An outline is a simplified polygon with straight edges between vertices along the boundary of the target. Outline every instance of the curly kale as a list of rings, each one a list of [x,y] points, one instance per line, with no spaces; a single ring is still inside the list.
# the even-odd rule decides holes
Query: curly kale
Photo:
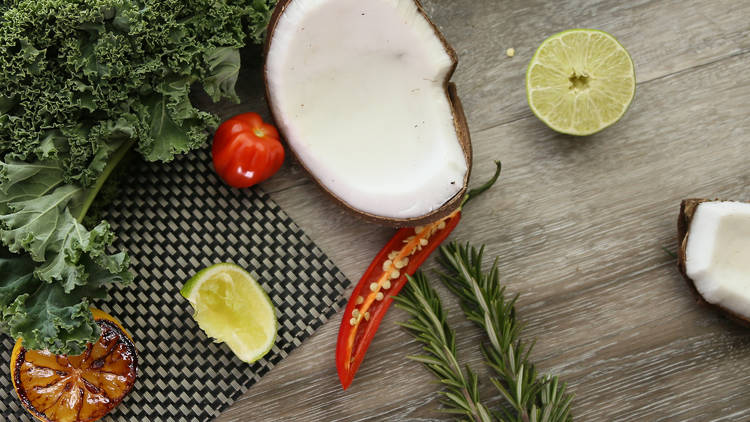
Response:
[[[103,296],[105,284],[132,280],[126,252],[107,253],[115,236],[107,223],[85,218],[102,186],[127,151],[133,148],[149,161],[168,161],[203,144],[218,117],[193,105],[189,96],[196,89],[203,89],[215,102],[222,98],[239,101],[234,89],[240,66],[239,48],[248,40],[261,41],[275,0],[9,0],[0,3],[0,242],[0,327],[15,337],[23,337],[26,348],[46,348],[59,353],[77,353],[99,334],[88,310],[88,298]]]
[[[200,0],[186,1],[180,0],[139,1],[129,0],[41,1],[19,1],[6,3],[0,28],[0,96],[2,103],[0,118],[0,150],[15,152],[21,159],[29,161],[53,158],[61,161],[65,170],[66,181],[88,186],[94,183],[103,168],[91,165],[91,161],[103,144],[122,138],[137,140],[137,149],[149,160],[170,161],[174,155],[191,150],[206,141],[207,129],[216,125],[216,116],[193,107],[189,97],[193,83],[198,81],[214,100],[224,97],[235,99],[234,85],[239,67],[239,48],[243,45],[244,35],[242,23],[245,7],[231,2]]]

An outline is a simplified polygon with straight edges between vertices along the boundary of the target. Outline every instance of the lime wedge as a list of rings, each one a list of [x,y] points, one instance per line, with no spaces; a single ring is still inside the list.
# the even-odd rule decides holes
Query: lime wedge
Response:
[[[193,317],[206,334],[219,342],[224,342],[244,362],[251,363],[261,358],[271,349],[275,341],[277,326],[274,307],[267,294],[253,277],[246,271],[237,265],[229,263],[221,263],[203,269],[185,283],[180,292],[190,303],[194,309]]]
[[[532,111],[553,130],[572,135],[591,135],[617,122],[626,111],[632,100],[635,92],[635,80],[634,65],[627,51],[614,37],[603,31],[587,29],[573,29],[558,33],[546,39],[536,51],[528,67],[526,75],[527,98]]]

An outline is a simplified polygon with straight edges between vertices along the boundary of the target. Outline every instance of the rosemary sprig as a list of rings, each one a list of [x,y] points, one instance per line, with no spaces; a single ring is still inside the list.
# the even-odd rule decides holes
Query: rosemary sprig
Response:
[[[573,396],[565,392],[567,385],[558,383],[557,377],[545,376],[539,377],[534,364],[528,360],[534,343],[526,345],[519,337],[521,326],[515,317],[515,305],[518,295],[509,299],[505,298],[505,288],[500,285],[497,258],[488,272],[482,272],[482,259],[484,248],[477,249],[467,244],[462,246],[454,242],[441,247],[441,255],[437,261],[451,273],[441,275],[441,280],[460,300],[462,308],[467,318],[475,322],[487,335],[489,343],[482,344],[482,350],[488,364],[498,376],[491,380],[512,410],[501,409],[503,420],[543,422],[571,421],[570,407]]]
[[[477,376],[467,365],[465,374],[457,360],[454,331],[449,327],[437,292],[431,288],[422,272],[417,272],[414,277],[410,277],[405,289],[395,298],[397,306],[410,314],[413,318],[401,325],[409,331],[422,343],[425,355],[409,356],[410,359],[423,363],[447,388],[440,393],[444,396],[441,401],[446,412],[464,416],[469,420],[479,422],[491,422],[491,415],[487,408],[480,403]]]
[[[493,420],[527,422],[572,422],[570,411],[572,396],[566,392],[566,385],[559,383],[557,377],[537,375],[535,365],[528,359],[533,345],[527,345],[520,340],[521,326],[514,315],[517,295],[509,299],[505,297],[505,288],[500,286],[497,259],[489,272],[483,274],[481,266],[483,249],[453,243],[442,247],[439,262],[450,272],[441,276],[442,281],[460,300],[462,309],[469,320],[474,321],[487,335],[489,342],[482,344],[482,351],[488,364],[498,377],[490,378],[507,404],[497,412],[492,412],[480,401],[477,375],[467,365],[464,372],[457,360],[454,331],[448,325],[438,294],[428,283],[422,272],[416,272],[396,299],[396,306],[406,311],[412,318],[402,325],[422,343],[425,354],[409,358],[424,364],[447,388],[441,392],[444,411],[462,416],[466,420],[485,422]]]

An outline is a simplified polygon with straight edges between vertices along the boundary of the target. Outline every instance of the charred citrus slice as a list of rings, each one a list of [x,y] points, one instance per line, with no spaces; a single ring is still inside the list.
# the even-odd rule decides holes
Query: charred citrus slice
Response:
[[[97,343],[89,344],[84,352],[78,356],[56,355],[46,351],[28,350],[22,347],[22,339],[18,340],[11,354],[11,375],[15,390],[24,407],[39,420],[53,422],[73,422],[94,421],[104,416],[120,403],[133,387],[136,377],[137,357],[134,343],[122,326],[111,316],[101,311],[91,310],[102,332]]]

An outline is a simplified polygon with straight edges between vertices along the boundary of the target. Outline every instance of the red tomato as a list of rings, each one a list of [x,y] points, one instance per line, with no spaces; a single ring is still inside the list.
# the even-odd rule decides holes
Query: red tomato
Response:
[[[221,124],[214,135],[212,150],[213,163],[216,173],[229,185],[236,188],[249,187],[267,179],[279,170],[283,162],[285,154],[276,128],[270,124],[264,123],[258,114],[250,112],[234,116]]]

